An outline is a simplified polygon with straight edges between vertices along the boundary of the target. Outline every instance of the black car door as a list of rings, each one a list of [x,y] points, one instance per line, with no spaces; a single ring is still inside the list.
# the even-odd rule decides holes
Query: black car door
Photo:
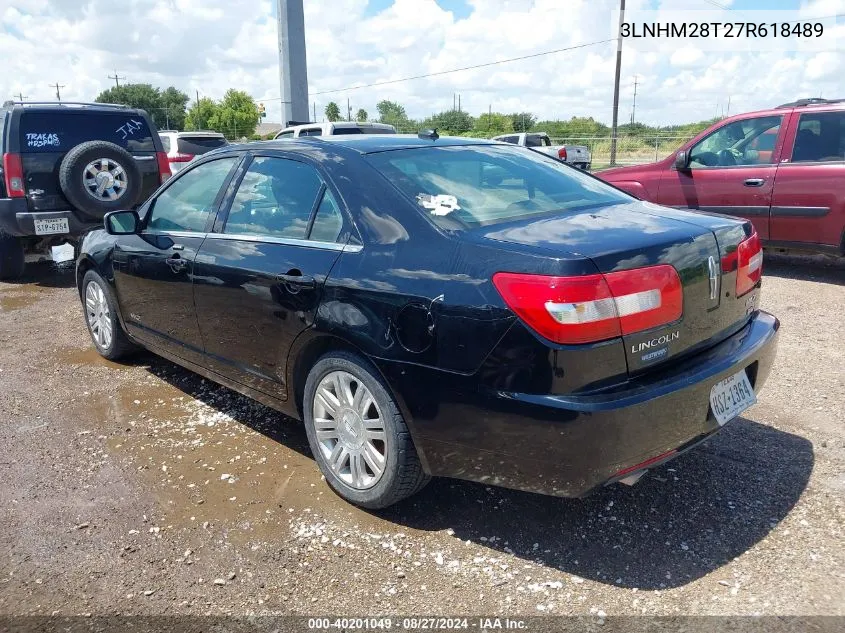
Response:
[[[193,302],[192,287],[194,259],[205,237],[235,166],[241,157],[230,156],[199,164],[180,173],[173,181],[145,206],[143,228],[139,234],[123,236],[116,242],[114,253],[115,282],[121,313],[130,333],[143,342],[163,349],[185,359],[197,362],[202,359],[202,343]]]
[[[240,181],[234,183],[214,230],[204,242],[196,259],[194,297],[209,366],[214,370],[248,386],[281,399],[286,399],[285,363],[289,346],[299,333],[313,323],[325,279],[349,238],[351,225],[338,203],[339,198],[327,186],[314,164],[277,156],[256,156],[246,168]]]

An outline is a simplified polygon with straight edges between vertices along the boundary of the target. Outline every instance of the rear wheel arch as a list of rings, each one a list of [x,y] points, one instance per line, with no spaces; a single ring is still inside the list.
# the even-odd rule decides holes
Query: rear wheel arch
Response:
[[[90,270],[97,270],[96,264],[88,255],[83,255],[78,261],[76,269],[76,285],[81,298],[83,290],[83,280],[86,273]]]

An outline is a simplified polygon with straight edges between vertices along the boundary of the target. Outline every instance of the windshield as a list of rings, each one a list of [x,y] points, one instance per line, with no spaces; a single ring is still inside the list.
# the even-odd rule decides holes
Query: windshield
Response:
[[[427,214],[440,224],[454,229],[455,225],[467,227],[484,226],[523,218],[630,202],[629,196],[595,179],[540,153],[499,145],[486,146],[427,147],[376,153],[367,156],[368,160]]]

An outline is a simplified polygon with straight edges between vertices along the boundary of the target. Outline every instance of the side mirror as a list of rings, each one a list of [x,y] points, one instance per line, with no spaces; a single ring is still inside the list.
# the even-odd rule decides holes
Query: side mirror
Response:
[[[675,160],[675,166],[677,170],[681,171],[689,169],[690,159],[688,152],[684,150],[680,150],[676,155]]]
[[[140,220],[136,211],[132,210],[124,210],[106,213],[104,217],[104,228],[109,235],[128,235],[137,233],[140,228]]]

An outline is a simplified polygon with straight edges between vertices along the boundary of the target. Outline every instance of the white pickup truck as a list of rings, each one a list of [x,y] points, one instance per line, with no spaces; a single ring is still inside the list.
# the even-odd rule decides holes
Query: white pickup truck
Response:
[[[577,145],[562,145],[558,146],[552,145],[548,134],[540,132],[517,133],[495,136],[492,140],[510,143],[535,149],[557,157],[567,163],[584,170],[589,170],[591,166],[591,154],[588,147]]]

